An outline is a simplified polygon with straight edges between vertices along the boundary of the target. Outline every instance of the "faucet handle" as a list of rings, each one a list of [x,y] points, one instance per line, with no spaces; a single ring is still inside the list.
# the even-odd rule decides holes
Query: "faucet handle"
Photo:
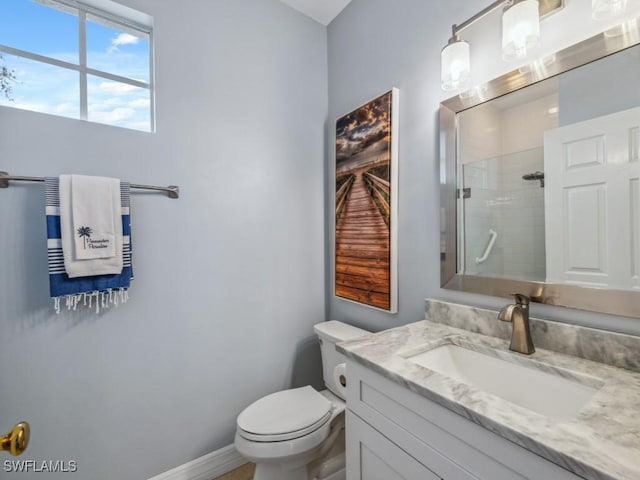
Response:
[[[527,296],[523,294],[517,293],[512,293],[511,296],[513,296],[515,299],[516,304],[523,306],[528,306],[530,302],[530,298]]]

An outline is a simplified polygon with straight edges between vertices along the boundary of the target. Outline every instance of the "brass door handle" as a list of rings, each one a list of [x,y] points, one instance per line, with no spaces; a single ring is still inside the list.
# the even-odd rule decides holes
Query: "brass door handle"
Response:
[[[12,455],[17,456],[22,454],[28,446],[30,434],[30,428],[28,422],[21,422],[14,426],[10,433],[0,437],[0,451],[7,451]]]

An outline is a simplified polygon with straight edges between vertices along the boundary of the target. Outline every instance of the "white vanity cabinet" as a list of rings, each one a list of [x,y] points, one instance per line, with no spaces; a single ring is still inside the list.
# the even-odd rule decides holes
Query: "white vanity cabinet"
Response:
[[[432,480],[441,480],[434,473],[357,416],[352,412],[347,411],[346,430],[354,433],[349,438],[348,452],[356,452],[352,458],[358,458],[358,461],[350,462],[347,478],[373,480],[405,480],[409,479]]]
[[[581,477],[499,436],[463,417],[353,361],[349,361],[347,365],[349,381],[347,387],[347,480],[437,480],[577,480]]]

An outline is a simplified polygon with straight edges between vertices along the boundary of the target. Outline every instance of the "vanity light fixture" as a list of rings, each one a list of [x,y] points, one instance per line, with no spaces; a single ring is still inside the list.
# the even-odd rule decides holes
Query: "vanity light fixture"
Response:
[[[441,52],[441,81],[442,89],[446,91],[456,90],[466,86],[470,78],[470,45],[460,37],[460,32],[500,7],[504,7],[502,18],[502,50],[504,60],[518,60],[527,56],[532,48],[536,47],[540,41],[540,19],[558,11],[564,7],[564,0],[497,0],[461,24],[452,26],[452,36]],[[592,0],[607,2],[627,0]]]
[[[625,10],[626,6],[627,0],[592,0],[592,18],[595,20],[605,20],[613,18],[621,14]]]
[[[469,43],[460,39],[455,33],[441,53],[441,73],[442,89],[446,91],[455,90],[464,86],[468,83],[470,76],[470,50]]]

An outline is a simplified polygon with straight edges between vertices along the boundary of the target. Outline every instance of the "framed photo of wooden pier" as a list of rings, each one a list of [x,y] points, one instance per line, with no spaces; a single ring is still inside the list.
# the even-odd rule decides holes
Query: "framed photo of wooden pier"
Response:
[[[397,313],[397,227],[398,183],[398,120],[399,90],[394,88],[337,119],[335,143],[335,237],[334,290],[337,297],[393,313]]]

